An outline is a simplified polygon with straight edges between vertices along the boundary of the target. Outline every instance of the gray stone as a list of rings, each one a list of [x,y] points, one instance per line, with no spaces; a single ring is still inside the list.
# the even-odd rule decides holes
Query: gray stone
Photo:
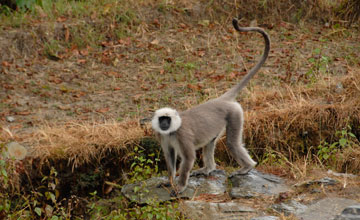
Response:
[[[218,203],[199,201],[184,201],[181,205],[181,209],[187,217],[191,219],[218,220],[223,219],[230,220],[235,219],[233,220],[243,219],[251,213],[255,212],[255,210],[249,207],[243,206],[241,204],[234,202]]]
[[[154,199],[158,201],[167,201],[175,198],[170,198],[171,187],[158,187],[160,184],[168,182],[168,177],[154,177],[140,183],[129,184],[123,186],[121,192],[129,199],[135,202],[142,204]],[[207,194],[219,195],[225,193],[227,185],[226,183],[227,177],[225,171],[221,170],[217,170],[210,173],[212,174],[208,177],[204,176],[191,176],[189,180],[188,186],[184,192],[178,195],[178,198],[192,198],[198,195],[206,193]]]
[[[230,196],[233,198],[250,198],[255,197],[261,195],[276,195],[280,193],[289,191],[289,188],[283,182],[282,178],[269,174],[265,174],[253,169],[248,173],[244,175],[235,175],[230,178],[232,184],[232,188],[230,191]]]
[[[11,123],[12,122],[16,121],[14,120],[16,119],[12,116],[6,116],[6,121]]]
[[[321,193],[322,191],[319,189],[313,189],[309,192],[313,194],[317,193]]]
[[[260,217],[253,218],[250,220],[279,220],[279,218],[275,216],[264,216]]]
[[[357,201],[343,198],[333,197],[329,197],[331,198],[325,198],[310,205],[304,212],[295,215],[300,219],[305,220],[326,220],[333,219],[335,218],[337,214],[341,213],[341,211],[350,206],[359,204]],[[359,217],[358,220],[360,219]]]
[[[346,208],[342,211],[341,215],[336,216],[334,219],[335,220],[360,220],[360,204],[356,204],[358,205],[353,205]]]
[[[283,213],[287,216],[291,215],[292,214],[296,215],[297,214],[305,212],[305,209],[306,211],[308,207],[307,206],[300,203],[294,200],[291,200],[285,203],[275,204],[274,204],[270,207],[277,211]]]
[[[338,173],[331,170],[328,170],[327,173],[338,177],[351,178],[356,178],[357,176],[357,175],[346,173]]]
[[[315,184],[322,185],[326,186],[335,185],[339,182],[338,181],[329,177],[324,177],[324,178],[317,180],[306,181],[304,182],[298,183],[293,186],[298,187],[306,186],[307,187]]]

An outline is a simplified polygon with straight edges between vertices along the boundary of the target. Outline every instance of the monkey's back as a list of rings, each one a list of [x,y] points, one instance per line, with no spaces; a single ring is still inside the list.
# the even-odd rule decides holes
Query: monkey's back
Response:
[[[182,125],[177,132],[177,135],[184,136],[199,148],[203,146],[219,136],[224,130],[226,126],[229,114],[241,114],[241,118],[243,113],[240,103],[214,99],[190,109],[180,113],[182,120]]]

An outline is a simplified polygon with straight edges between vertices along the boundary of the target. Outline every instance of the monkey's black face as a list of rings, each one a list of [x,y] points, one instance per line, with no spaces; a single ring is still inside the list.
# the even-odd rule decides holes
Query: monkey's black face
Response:
[[[160,129],[164,131],[169,129],[169,128],[171,124],[171,117],[166,116],[163,116],[159,117],[159,125]]]

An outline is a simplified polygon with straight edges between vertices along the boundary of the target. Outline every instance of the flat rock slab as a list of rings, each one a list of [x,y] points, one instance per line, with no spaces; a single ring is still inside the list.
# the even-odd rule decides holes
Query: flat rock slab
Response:
[[[295,215],[300,219],[305,220],[324,220],[333,219],[338,215],[344,210],[346,215],[348,213],[349,213],[354,210],[352,209],[348,209],[352,211],[348,212],[345,211],[349,206],[358,205],[360,205],[358,201],[342,198],[335,197],[331,198],[325,198],[307,207],[309,208],[304,212]],[[358,220],[359,220],[360,216],[357,217],[359,218],[354,218]],[[345,218],[337,218],[340,219],[347,219]],[[351,219],[350,217],[349,220]]]
[[[336,216],[337,217],[333,220],[359,220],[360,218],[360,203],[357,205],[350,206],[344,209],[340,215]]]
[[[181,205],[182,210],[187,217],[191,219],[206,220],[229,220],[248,219],[247,216],[251,213],[255,212],[255,210],[249,207],[243,206],[239,203],[234,202],[218,203],[198,201],[184,201]]]
[[[296,184],[293,186],[297,187],[301,187],[305,186],[306,187],[317,184],[319,185],[328,186],[335,185],[339,182],[338,181],[329,177],[324,177],[324,178],[317,180],[306,181],[301,183]]]
[[[152,200],[156,200],[160,202],[167,201],[175,198],[170,197],[171,187],[158,187],[160,184],[168,182],[168,177],[155,177],[139,183],[129,184],[123,186],[121,191],[123,195],[132,201],[142,204],[148,203],[148,201]],[[187,187],[185,191],[178,196],[178,198],[192,198],[198,195],[206,193],[207,194],[219,195],[224,193],[226,191],[227,183],[227,176],[224,170],[216,170],[212,172],[211,171],[211,175],[206,177],[204,176],[193,176],[189,178],[189,182]]]
[[[284,184],[284,182],[281,178],[274,175],[269,174],[265,174],[254,169],[244,175],[233,175],[230,179],[232,183],[232,188],[230,191],[230,196],[233,198],[250,198],[262,195],[277,195],[282,192],[286,192],[290,190],[288,186]]]
[[[290,214],[294,214],[294,215],[305,212],[306,211],[308,207],[305,205],[301,203],[294,200],[289,200],[289,201],[285,203],[275,204],[272,205],[271,208],[277,211],[285,214],[285,216],[289,216]]]
[[[257,217],[250,219],[253,220],[278,220],[281,218],[274,216],[263,216],[261,217]]]

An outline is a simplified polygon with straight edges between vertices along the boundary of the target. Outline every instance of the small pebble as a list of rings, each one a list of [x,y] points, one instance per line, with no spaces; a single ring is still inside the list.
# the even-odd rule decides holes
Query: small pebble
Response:
[[[6,116],[6,121],[11,123],[12,122],[16,121],[14,120],[16,119],[12,116]]]

